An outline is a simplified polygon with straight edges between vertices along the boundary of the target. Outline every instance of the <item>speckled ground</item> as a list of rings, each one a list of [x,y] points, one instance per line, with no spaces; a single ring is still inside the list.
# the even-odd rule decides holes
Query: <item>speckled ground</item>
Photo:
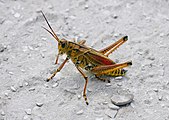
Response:
[[[144,0],[140,1],[134,0],[130,1],[126,0],[71,0],[73,1],[65,0],[28,0],[0,0],[0,89],[0,120],[108,120],[112,119],[117,120],[169,120],[169,77],[168,73],[169,69],[169,12],[168,8],[169,4],[169,0]],[[40,27],[43,26],[47,27],[45,22],[39,10],[43,11],[60,38],[63,37],[70,40],[74,38],[78,40],[82,39],[86,39],[88,45],[96,49],[100,49],[116,41],[125,35],[129,35],[129,40],[110,56],[114,61],[121,62],[132,60],[133,64],[128,70],[126,77],[121,80],[117,80],[111,79],[111,86],[107,85],[103,82],[98,80],[91,75],[89,81],[87,94],[90,105],[86,105],[83,98],[81,97],[84,84],[84,80],[75,68],[71,61],[67,63],[61,72],[51,81],[47,83],[45,80],[59,65],[63,60],[65,56],[60,57],[58,66],[54,64],[56,53],[57,55],[57,42],[45,31]],[[120,108],[118,112],[107,107],[112,104],[110,98],[114,95],[123,93],[130,93],[134,95],[134,101],[129,105]]]

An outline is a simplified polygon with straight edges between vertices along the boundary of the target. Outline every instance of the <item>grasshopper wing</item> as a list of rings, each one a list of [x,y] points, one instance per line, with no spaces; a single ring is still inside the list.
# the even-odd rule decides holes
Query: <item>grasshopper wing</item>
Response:
[[[85,58],[86,56],[92,63],[96,63],[100,65],[111,65],[116,63],[110,59],[106,56],[102,54],[95,50],[92,50],[88,52],[85,54]]]

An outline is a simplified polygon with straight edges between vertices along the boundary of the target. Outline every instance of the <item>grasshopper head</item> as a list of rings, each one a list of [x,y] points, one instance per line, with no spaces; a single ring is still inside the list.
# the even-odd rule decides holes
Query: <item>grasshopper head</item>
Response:
[[[63,39],[59,40],[58,44],[59,54],[61,55],[67,52],[67,40]]]

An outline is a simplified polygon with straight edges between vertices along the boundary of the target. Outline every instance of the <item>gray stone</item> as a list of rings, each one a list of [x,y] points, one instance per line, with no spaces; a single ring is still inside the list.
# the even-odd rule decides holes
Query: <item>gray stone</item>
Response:
[[[120,80],[124,77],[120,76],[119,77],[115,77],[115,80]]]
[[[29,87],[29,91],[34,91],[35,89],[35,87],[31,87],[30,89]]]
[[[109,102],[105,101],[101,103],[104,105],[107,105],[108,103]]]
[[[1,114],[3,116],[5,116],[5,113],[2,109]]]
[[[134,95],[132,94],[124,94],[122,95],[113,95],[111,98],[112,103],[116,105],[124,105],[128,104],[132,102],[134,98]]]
[[[107,87],[111,86],[111,83],[107,83],[106,86]]]
[[[81,97],[81,95],[77,95],[78,99],[82,98]]]
[[[7,47],[1,44],[0,45],[0,52],[4,52],[4,51]]]
[[[56,83],[52,85],[52,88],[54,88],[58,86],[60,84]]]
[[[159,95],[158,100],[161,101],[162,101],[163,97],[162,95]]]
[[[23,120],[30,120],[29,116],[27,115],[26,114],[23,118]]]
[[[11,86],[11,88],[12,92],[16,92],[18,90],[13,86]]]
[[[43,105],[43,103],[39,102],[38,102],[35,104],[39,107],[42,107]]]
[[[30,109],[26,109],[25,111],[27,115],[31,115],[32,114],[32,110]]]
[[[79,115],[83,114],[84,111],[82,110],[79,111],[75,114]]]
[[[113,110],[119,110],[120,108],[120,107],[113,104],[108,104],[108,107]]]
[[[19,13],[15,13],[14,16],[14,17],[19,18],[21,15]]]
[[[30,84],[27,82],[25,82],[25,85],[28,86]]]

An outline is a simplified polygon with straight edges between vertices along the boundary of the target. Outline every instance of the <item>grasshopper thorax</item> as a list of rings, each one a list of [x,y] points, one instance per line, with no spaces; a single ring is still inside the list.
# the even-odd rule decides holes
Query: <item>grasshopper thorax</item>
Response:
[[[61,55],[67,52],[67,47],[68,49],[67,45],[68,47],[68,41],[64,39],[60,39],[62,40],[59,40],[58,46],[59,54]]]

